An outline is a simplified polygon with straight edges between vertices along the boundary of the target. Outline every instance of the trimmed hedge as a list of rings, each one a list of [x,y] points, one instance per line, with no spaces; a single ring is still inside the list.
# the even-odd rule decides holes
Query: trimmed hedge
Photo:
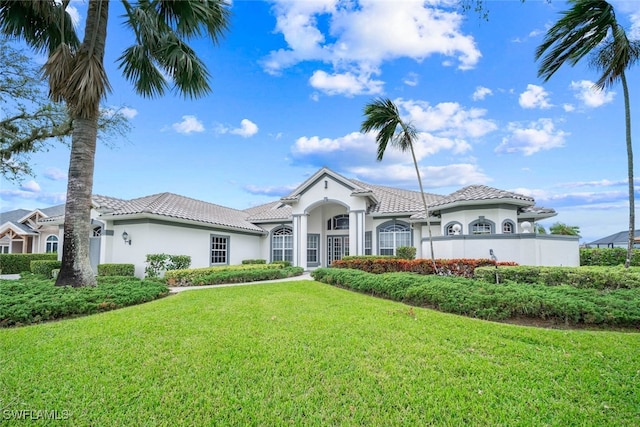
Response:
[[[332,262],[332,267],[337,268],[344,268],[355,269],[376,274],[392,272],[411,272],[426,275],[434,275],[433,262],[429,259],[421,259],[409,260],[392,257],[367,256],[359,257],[345,257],[341,260]],[[475,269],[482,266],[495,266],[496,264],[493,260],[487,259],[436,259],[435,262],[438,269],[439,275],[473,278]],[[503,262],[497,264],[502,266],[511,265],[518,265],[511,262]]]
[[[35,260],[30,262],[30,269],[31,273],[38,275],[42,275],[48,279],[52,278],[52,271],[61,268],[61,261],[53,260]]]
[[[243,265],[252,264],[266,264],[266,260],[264,259],[246,259],[241,262]]]
[[[588,325],[604,325],[640,328],[640,288],[601,291],[596,289],[578,289],[567,285],[549,286],[536,284],[524,285],[514,283],[496,284],[459,277],[423,276],[407,273],[373,274],[351,269],[340,269],[322,268],[313,271],[311,275],[315,280],[377,296],[407,303],[412,305],[433,308],[446,312],[489,320],[504,320],[523,317],[532,319],[551,320],[557,323]]]
[[[99,264],[97,268],[98,272],[98,276],[135,276],[135,264],[124,264],[110,263],[108,264]]]
[[[31,266],[30,265],[31,261],[38,260],[56,261],[58,257],[56,253],[48,253],[46,254],[0,254],[0,269],[3,274],[17,274],[30,271]]]
[[[499,282],[508,281],[524,284],[539,284],[549,286],[569,285],[576,288],[605,290],[606,289],[631,288],[640,288],[640,269],[635,267],[626,269],[622,267],[548,267],[517,266],[513,267],[501,267],[497,269],[493,267],[480,267],[475,270],[475,278],[481,280],[492,283],[496,283],[496,272],[498,276]]]
[[[614,266],[623,265],[626,261],[627,249],[625,248],[615,247],[617,248],[580,248],[579,254],[580,256],[580,266]],[[632,251],[631,266],[640,266],[640,249],[633,249]]]
[[[249,265],[226,267],[215,267],[199,269],[168,271],[165,275],[165,280],[169,286],[196,286],[246,282],[281,279],[301,275],[304,270],[300,267],[286,267],[281,264],[269,264],[267,265]]]
[[[191,264],[191,257],[187,255],[171,255],[162,253],[160,254],[147,254],[145,262],[146,262],[145,273],[147,278],[157,278],[164,272],[171,270],[175,270],[188,269]]]
[[[168,288],[163,284],[153,281],[144,281],[130,277],[98,277],[98,285],[94,287],[85,287],[75,288],[68,286],[61,287],[55,286],[53,280],[43,279],[33,276],[17,280],[0,280],[0,327],[17,326],[97,313],[150,301],[168,295]]]

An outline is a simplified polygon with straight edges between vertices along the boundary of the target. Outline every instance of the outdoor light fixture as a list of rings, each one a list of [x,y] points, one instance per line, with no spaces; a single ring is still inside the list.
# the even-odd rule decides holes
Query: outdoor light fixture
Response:
[[[131,240],[128,233],[125,230],[122,234],[122,238],[123,238],[125,244],[127,244],[131,245]]]

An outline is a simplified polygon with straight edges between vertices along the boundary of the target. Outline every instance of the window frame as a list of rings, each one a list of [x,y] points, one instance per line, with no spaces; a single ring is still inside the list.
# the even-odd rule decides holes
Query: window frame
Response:
[[[307,236],[307,266],[320,266],[320,234],[313,233],[309,233]],[[310,252],[315,252],[315,260],[311,261]],[[310,244],[313,241],[315,241],[315,247],[311,247]]]
[[[58,251],[59,244],[59,240],[58,236],[52,234],[48,236],[47,237],[45,241],[45,253],[57,253]]]
[[[409,223],[395,220],[381,224],[376,228],[377,236],[377,249],[378,255],[385,256],[395,256],[398,247],[407,246],[413,246],[413,236],[412,229]],[[401,240],[398,238],[400,234],[407,235]],[[392,245],[388,244],[390,237]]]
[[[230,236],[228,235],[210,234],[210,242],[209,255],[210,265],[213,266],[229,265],[230,251]],[[224,242],[224,248],[214,248],[214,243],[220,244],[220,243]],[[216,260],[220,259],[220,254],[224,252],[224,258],[222,262],[214,262],[214,258]],[[217,258],[214,254],[214,251],[218,255]]]
[[[270,250],[271,262],[280,261],[288,261],[293,263],[293,229],[289,226],[283,225],[275,228],[271,231],[270,244]],[[282,237],[282,245],[278,247],[274,244],[279,237]],[[280,256],[276,257],[276,250],[280,251]],[[286,247],[288,243],[290,243],[290,247]],[[282,233],[286,230],[286,234]]]

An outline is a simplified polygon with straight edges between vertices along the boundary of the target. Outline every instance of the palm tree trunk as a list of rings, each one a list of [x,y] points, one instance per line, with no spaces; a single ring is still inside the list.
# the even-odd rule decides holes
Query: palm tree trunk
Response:
[[[434,273],[438,275],[438,269],[435,260],[434,250],[433,243],[432,234],[429,216],[430,216],[428,205],[426,201],[421,178],[413,146],[413,144],[409,144],[418,180],[421,196],[425,212],[427,224],[429,240],[430,248],[430,252]]]
[[[629,206],[629,235],[627,252],[627,256],[625,262],[626,269],[630,266],[633,252],[635,233],[635,208],[634,185],[634,176],[633,153],[631,133],[631,125],[630,102],[628,89],[625,72],[624,71],[620,74],[624,94],[625,112],[626,140],[628,168]]]
[[[100,98],[94,97],[82,105],[83,99],[79,100],[79,104],[71,107],[74,126],[73,130],[65,211],[64,234],[61,269],[56,282],[56,286],[92,286],[96,284],[95,274],[92,269],[89,258],[90,219],[97,132],[97,126]],[[108,16],[108,1],[104,0],[90,1],[87,14],[85,37],[78,53],[96,56],[102,63],[106,38],[106,31]]]

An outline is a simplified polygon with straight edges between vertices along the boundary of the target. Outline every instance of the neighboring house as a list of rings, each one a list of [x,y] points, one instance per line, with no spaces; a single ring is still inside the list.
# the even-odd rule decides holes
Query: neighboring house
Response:
[[[134,263],[137,276],[143,276],[146,254],[163,253],[192,256],[192,267],[239,264],[245,259],[287,260],[306,269],[327,266],[347,255],[394,255],[399,246],[415,246],[419,258],[430,258],[430,250],[425,214],[419,192],[370,184],[344,177],[323,167],[287,196],[273,202],[244,210],[238,210],[165,192],[128,201],[99,195],[93,197],[91,249],[92,263]],[[473,185],[446,196],[426,194],[430,209],[430,221],[436,258],[490,258],[492,251],[499,261],[512,261],[525,265],[579,265],[578,237],[534,234],[534,222],[557,215],[554,210],[536,207],[534,198],[485,186]],[[42,227],[62,227],[64,215],[40,217],[38,224]]]
[[[628,243],[629,239],[629,231],[625,230],[597,240],[587,243],[585,247],[594,248],[612,248],[616,247],[627,248]],[[640,244],[640,230],[634,230],[634,247],[638,247]]]
[[[58,217],[64,215],[65,205],[59,205],[47,208],[32,210],[21,209],[0,213],[0,253],[52,253],[58,251],[59,239],[59,229],[57,225],[53,225],[42,222],[44,220],[51,217]]]

